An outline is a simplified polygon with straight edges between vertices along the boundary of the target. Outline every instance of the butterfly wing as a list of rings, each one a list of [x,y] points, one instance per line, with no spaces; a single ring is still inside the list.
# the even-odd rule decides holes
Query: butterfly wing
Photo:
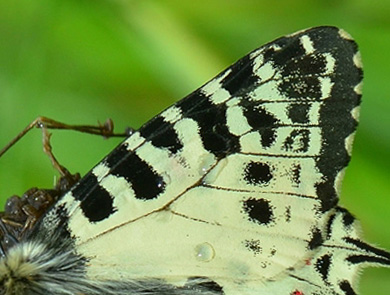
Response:
[[[85,276],[96,281],[130,281],[160,280],[175,286],[182,286],[195,278],[206,278],[214,284],[210,294],[259,294],[264,291],[284,295],[295,294],[294,279],[290,271],[303,267],[320,249],[328,233],[327,223],[338,201],[338,192],[344,169],[349,161],[353,135],[356,128],[361,92],[362,71],[357,46],[344,31],[331,27],[318,27],[283,37],[263,46],[244,57],[212,80],[147,123],[127,139],[91,171],[68,193],[63,197],[41,222],[36,231],[36,236],[58,236],[59,228],[65,237],[70,237],[77,254],[86,259]],[[271,282],[281,280],[287,276],[291,279],[285,289]],[[333,294],[330,287],[317,294]]]

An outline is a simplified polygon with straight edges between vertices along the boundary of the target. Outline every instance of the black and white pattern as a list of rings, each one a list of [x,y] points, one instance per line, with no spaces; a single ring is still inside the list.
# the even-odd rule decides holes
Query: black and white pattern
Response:
[[[356,295],[357,274],[362,265],[390,265],[390,254],[366,244],[359,237],[357,223],[349,212],[337,206],[340,186],[344,171],[350,159],[353,136],[356,129],[361,95],[362,69],[357,46],[347,33],[335,27],[317,27],[280,38],[250,53],[203,86],[154,118],[129,137],[64,195],[34,228],[29,236],[10,249],[4,250],[0,263],[0,294],[51,294],[55,295],[76,294],[212,294],[239,295],[260,294],[285,295]]]

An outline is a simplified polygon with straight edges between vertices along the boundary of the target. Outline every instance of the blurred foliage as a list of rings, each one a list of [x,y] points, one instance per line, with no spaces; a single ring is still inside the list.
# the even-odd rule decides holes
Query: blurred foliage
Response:
[[[385,81],[390,75],[390,1],[371,0],[293,1],[221,1],[187,1],[171,0],[167,1],[39,0],[21,0],[0,2],[0,146],[3,146],[37,116],[44,115],[67,123],[92,124],[110,117],[117,123],[117,130],[122,130],[128,125],[136,128],[160,111],[198,87],[233,62],[258,46],[279,36],[312,26],[331,25],[342,27],[355,37],[360,46],[365,67],[365,84],[360,127],[356,137],[353,159],[346,175],[341,202],[362,220],[365,236],[370,240],[390,249],[390,183],[390,83]],[[40,131],[30,133],[0,160],[0,193],[2,201],[12,194],[21,194],[32,186],[52,188],[55,172],[42,151]],[[67,131],[53,131],[52,142],[55,154],[70,171],[85,173],[117,144],[119,140],[103,140],[99,137]],[[390,270],[366,270],[361,286],[361,294],[390,294]]]

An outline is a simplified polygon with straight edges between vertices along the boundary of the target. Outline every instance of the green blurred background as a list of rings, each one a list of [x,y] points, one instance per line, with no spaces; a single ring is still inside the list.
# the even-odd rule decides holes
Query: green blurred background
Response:
[[[202,84],[233,62],[255,48],[282,35],[312,26],[334,25],[346,29],[359,42],[365,68],[365,84],[360,126],[356,139],[353,158],[344,183],[341,202],[360,218],[366,239],[390,250],[390,84],[388,80],[390,76],[390,0],[272,1],[203,1],[98,1],[21,0],[0,2],[0,146],[3,146],[37,116],[42,115],[68,123],[91,125],[111,117],[116,124],[116,130],[121,131],[127,126],[138,128],[141,124]],[[56,173],[42,151],[40,130],[34,130],[0,160],[0,197],[2,202],[12,194],[21,194],[32,186],[52,188]],[[119,140],[104,140],[99,137],[68,131],[53,131],[52,144],[59,161],[73,172],[85,173],[117,144]],[[369,269],[362,276],[360,295],[390,295],[390,270]]]

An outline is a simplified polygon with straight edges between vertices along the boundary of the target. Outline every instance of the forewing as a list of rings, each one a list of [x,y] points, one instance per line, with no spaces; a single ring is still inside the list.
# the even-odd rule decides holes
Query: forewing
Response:
[[[356,128],[362,72],[356,45],[344,32],[332,27],[318,27],[278,39],[252,52],[227,69],[205,85],[154,118],[127,139],[88,174],[67,194],[43,220],[40,230],[53,231],[53,220],[58,220],[58,215],[69,217],[64,226],[74,238],[78,251],[90,261],[89,276],[110,279],[150,277],[181,281],[191,277],[207,277],[226,287],[226,294],[238,287],[251,286],[250,281],[260,290],[263,282],[277,278],[289,269],[301,265],[321,243],[327,214],[337,203],[342,172],[348,163],[353,134]]]

